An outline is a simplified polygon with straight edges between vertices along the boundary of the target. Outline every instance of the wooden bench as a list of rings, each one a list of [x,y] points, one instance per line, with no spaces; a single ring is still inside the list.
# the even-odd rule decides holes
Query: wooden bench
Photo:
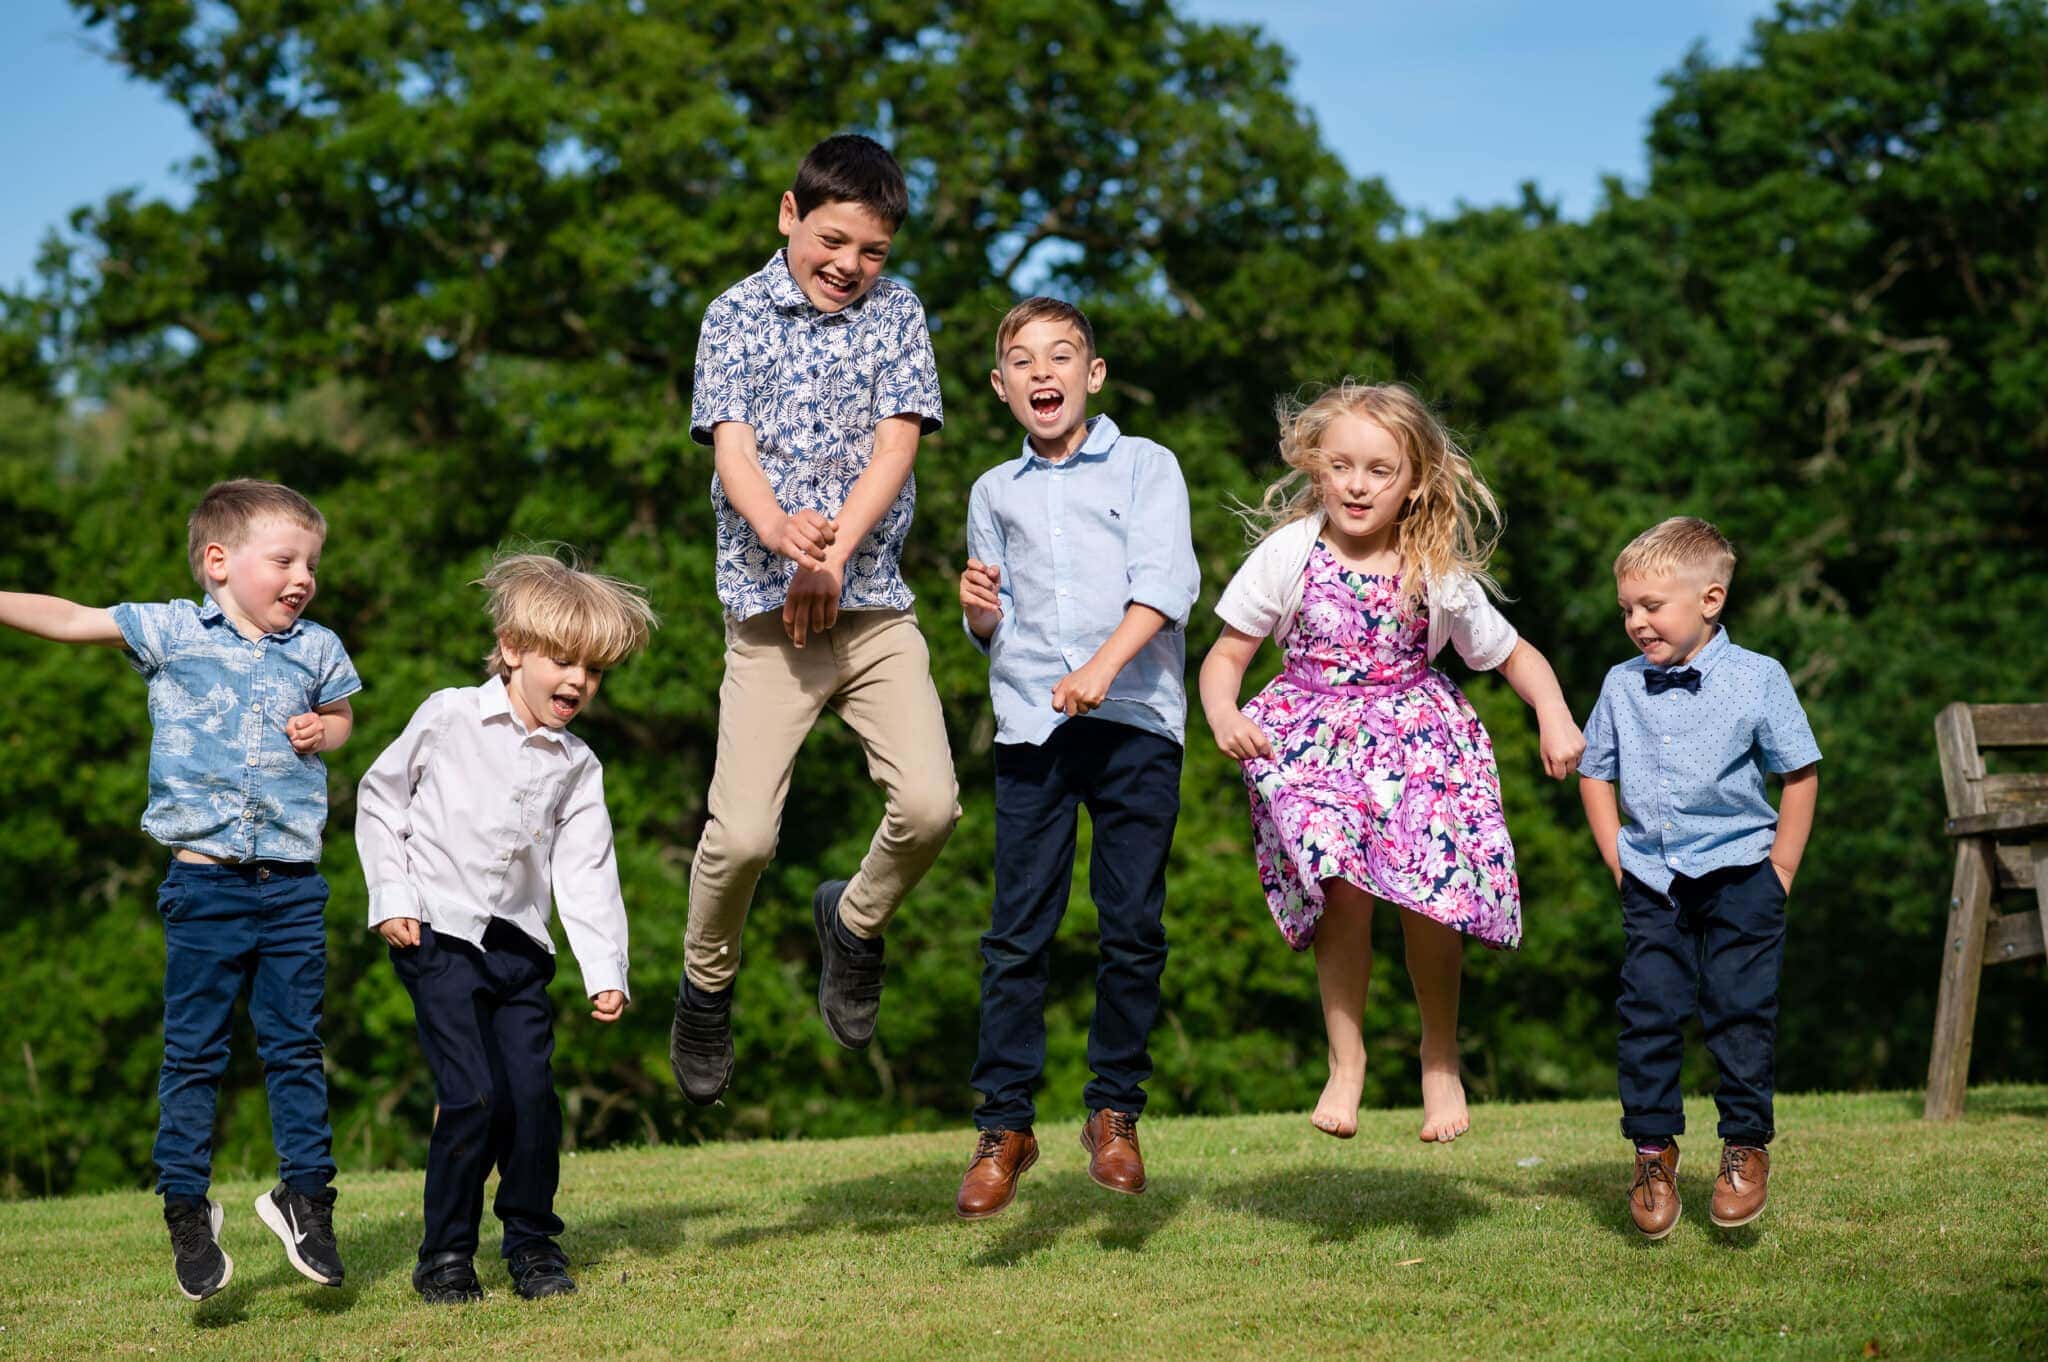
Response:
[[[1924,1115],[1932,1121],[1959,1118],[1964,1106],[1982,968],[2048,954],[2048,771],[1987,773],[1982,754],[1991,750],[2048,747],[2048,704],[1976,705],[1953,703],[1940,712],[1935,727],[1948,813],[1946,832],[1955,842],[1957,855],[1948,913]],[[2000,914],[1995,909],[2000,890],[2033,889],[2034,910]]]

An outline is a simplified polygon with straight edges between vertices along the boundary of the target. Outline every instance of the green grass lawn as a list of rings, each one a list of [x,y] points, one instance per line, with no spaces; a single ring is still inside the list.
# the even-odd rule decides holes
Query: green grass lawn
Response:
[[[950,1205],[972,1134],[629,1150],[566,1158],[560,1202],[581,1294],[537,1305],[516,1298],[495,1259],[481,1265],[489,1298],[479,1306],[426,1308],[408,1287],[419,1224],[418,1174],[344,1175],[336,1220],[349,1284],[327,1291],[298,1279],[250,1208],[258,1183],[221,1184],[234,1282],[197,1307],[176,1294],[156,1198],[134,1192],[0,1206],[0,1356],[312,1358],[971,1357],[1306,1357],[1917,1358],[2048,1356],[2048,1088],[1980,1088],[1959,1126],[1923,1124],[1917,1094],[1781,1098],[1772,1203],[1745,1231],[1715,1231],[1704,1212],[1719,1147],[1708,1137],[1686,1141],[1683,1220],[1667,1242],[1648,1245],[1632,1232],[1622,1199],[1629,1166],[1611,1102],[1479,1106],[1471,1135],[1446,1148],[1419,1144],[1416,1111],[1368,1112],[1350,1143],[1313,1132],[1304,1115],[1148,1120],[1142,1127],[1152,1188],[1134,1199],[1094,1188],[1072,1124],[1041,1126],[1042,1156],[1008,1213],[980,1224],[956,1223]],[[1694,1099],[1695,1122],[1711,1127],[1711,1103]]]

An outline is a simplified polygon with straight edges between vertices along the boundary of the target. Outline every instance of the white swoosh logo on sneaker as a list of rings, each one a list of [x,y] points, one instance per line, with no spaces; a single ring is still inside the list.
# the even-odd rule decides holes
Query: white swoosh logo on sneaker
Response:
[[[294,1246],[302,1245],[306,1236],[297,1226],[295,1214],[288,1205],[285,1209],[285,1216],[293,1237]]]

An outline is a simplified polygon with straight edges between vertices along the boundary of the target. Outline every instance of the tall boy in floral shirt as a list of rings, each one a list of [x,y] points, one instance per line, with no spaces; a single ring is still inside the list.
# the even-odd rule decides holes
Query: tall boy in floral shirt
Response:
[[[883,927],[940,852],[960,811],[943,715],[900,561],[916,498],[911,471],[919,439],[942,424],[941,396],[922,307],[910,290],[880,273],[907,208],[907,184],[890,153],[864,136],[837,136],[811,149],[779,207],[779,227],[789,245],[706,309],[696,362],[691,435],[714,448],[717,578],[727,637],[715,770],[691,871],[686,957],[671,1037],[671,1064],[684,1095],[703,1105],[717,1101],[732,1077],[731,987],[739,966],[741,930],[760,874],[774,854],[795,757],[823,708],[831,705],[859,736],[888,807],[858,871],[818,885],[811,905],[822,958],[818,1005],[829,1032],[843,1045],[859,1049],[871,1040],[882,987]]]

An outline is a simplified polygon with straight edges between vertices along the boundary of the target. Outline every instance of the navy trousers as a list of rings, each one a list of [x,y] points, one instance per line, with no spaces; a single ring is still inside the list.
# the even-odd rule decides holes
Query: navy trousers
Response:
[[[390,950],[394,967],[414,1001],[419,1038],[436,1086],[439,1110],[430,1141],[426,1174],[421,1262],[446,1252],[472,1257],[478,1248],[485,1182],[495,1166],[501,1178],[493,1209],[503,1226],[502,1255],[508,1259],[526,1247],[551,1246],[564,1227],[552,1210],[559,1178],[560,1106],[552,1078],[552,1009],[546,993],[555,971],[554,955],[517,928],[496,919],[487,926],[482,949],[421,924],[418,947]]]
[[[1731,867],[1696,878],[1680,876],[1661,894],[1627,874],[1621,888],[1625,946],[1619,1002],[1618,1074],[1625,1136],[1637,1141],[1678,1135],[1685,1130],[1680,1083],[1684,1024],[1696,1011],[1721,1079],[1716,1095],[1722,1141],[1762,1147],[1773,1137],[1774,1051],[1787,896],[1774,868],[1767,860],[1752,866]]]
[[[1171,740],[1126,724],[1082,717],[1064,722],[1043,745],[998,744],[995,749],[996,799],[995,897],[990,928],[983,938],[979,1051],[971,1083],[985,1098],[974,1114],[977,1128],[1026,1129],[1036,1118],[1032,1094],[1041,1079],[1045,1055],[1044,1003],[1050,975],[1050,948],[1069,899],[1080,808],[1089,810],[1093,841],[1089,880],[1099,919],[1099,963],[1087,1058],[1094,1077],[1083,1093],[1087,1106],[1141,1114],[1152,1066],[1147,1042],[1158,1011],[1167,944],[1163,921],[1165,870],[1178,814],[1182,748]]]
[[[173,860],[159,890],[158,907],[165,931],[164,1056],[160,1074],[160,1118],[153,1153],[159,1172],[157,1190],[169,1198],[202,1199],[208,1194],[219,1083],[228,1064],[233,1007],[245,988],[265,1079],[280,1180],[310,1197],[323,1192],[335,1175],[319,1026],[327,965],[324,915],[329,887],[311,863],[259,862],[225,866]]]

